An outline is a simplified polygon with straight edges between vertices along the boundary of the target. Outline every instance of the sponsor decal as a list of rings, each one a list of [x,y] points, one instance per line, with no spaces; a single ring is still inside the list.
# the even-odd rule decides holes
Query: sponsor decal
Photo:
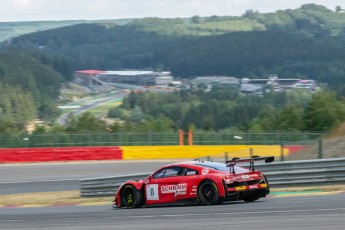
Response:
[[[246,190],[246,186],[237,186],[239,187],[235,187],[236,191],[239,191]]]
[[[190,194],[191,195],[196,195],[197,193],[197,186],[192,186],[192,188]]]
[[[205,175],[209,173],[209,169],[205,168],[204,168],[201,173],[203,174],[201,175]]]
[[[187,176],[190,175],[196,175],[196,171],[189,171],[188,173],[187,171]]]
[[[147,184],[146,187],[146,199],[149,200],[159,200],[158,188],[158,184]]]
[[[175,193],[175,195],[185,195],[187,191],[187,183],[182,183],[184,184],[170,185],[165,185],[161,186],[161,193],[164,194],[171,193]]]
[[[241,175],[242,179],[249,179],[251,177],[248,175],[242,175],[242,177]]]

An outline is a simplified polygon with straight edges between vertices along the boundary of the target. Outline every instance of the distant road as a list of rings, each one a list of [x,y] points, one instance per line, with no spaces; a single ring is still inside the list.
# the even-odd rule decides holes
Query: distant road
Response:
[[[57,120],[57,123],[62,126],[65,126],[70,115],[75,116],[81,113],[85,112],[101,105],[108,102],[118,99],[118,100],[122,100],[123,98],[129,94],[129,92],[121,91],[118,92],[109,96],[106,96],[102,98],[98,98],[92,101],[91,100],[89,104],[84,105],[80,108],[74,110],[74,111],[62,114]]]
[[[83,106],[80,108],[74,110],[74,111],[62,114],[57,120],[57,123],[62,126],[65,126],[70,115],[74,116],[99,106],[107,102],[117,99],[121,100],[125,97],[130,93],[130,90],[146,91],[155,92],[166,93],[170,93],[174,92],[173,90],[169,90],[163,87],[164,88],[160,88],[137,86],[133,85],[121,84],[110,83],[108,84],[118,88],[123,89],[116,93],[115,93],[110,96],[106,96],[103,98],[99,98],[92,101],[91,100],[89,104]]]

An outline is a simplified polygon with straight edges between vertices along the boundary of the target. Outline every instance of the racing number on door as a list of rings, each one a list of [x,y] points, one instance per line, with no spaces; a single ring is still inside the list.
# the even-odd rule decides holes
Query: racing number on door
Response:
[[[146,196],[147,200],[159,200],[158,188],[158,184],[149,184],[147,185],[146,186]]]

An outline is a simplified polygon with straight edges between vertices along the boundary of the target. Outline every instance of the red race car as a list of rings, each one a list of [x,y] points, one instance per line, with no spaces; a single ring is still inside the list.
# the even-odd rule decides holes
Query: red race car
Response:
[[[180,202],[187,203],[202,203],[207,205],[218,204],[224,201],[235,201],[242,200],[246,202],[252,202],[269,194],[269,185],[266,177],[261,172],[254,169],[254,162],[263,160],[267,163],[274,161],[274,157],[255,157],[242,159],[235,158],[226,162],[226,164],[222,163],[205,161],[193,161],[169,164],[159,169],[149,176],[144,180],[134,181],[129,181],[120,186],[114,200],[113,207],[136,208],[145,206]],[[235,165],[238,163],[246,163],[251,163],[248,169],[241,167]]]

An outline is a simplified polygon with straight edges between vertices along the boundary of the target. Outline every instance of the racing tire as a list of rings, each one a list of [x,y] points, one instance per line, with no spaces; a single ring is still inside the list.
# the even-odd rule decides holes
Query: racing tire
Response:
[[[222,202],[222,198],[219,195],[219,191],[217,186],[213,181],[209,180],[204,180],[206,181],[201,182],[198,189],[198,195],[199,199],[203,204],[210,205],[218,204]]]
[[[266,176],[264,174],[263,176],[265,180],[266,185],[267,183],[266,195],[270,194],[270,188],[269,183]]]
[[[137,190],[134,186],[130,185],[125,185],[121,190],[121,206],[125,208],[138,208],[142,206],[144,202],[142,192]]]

